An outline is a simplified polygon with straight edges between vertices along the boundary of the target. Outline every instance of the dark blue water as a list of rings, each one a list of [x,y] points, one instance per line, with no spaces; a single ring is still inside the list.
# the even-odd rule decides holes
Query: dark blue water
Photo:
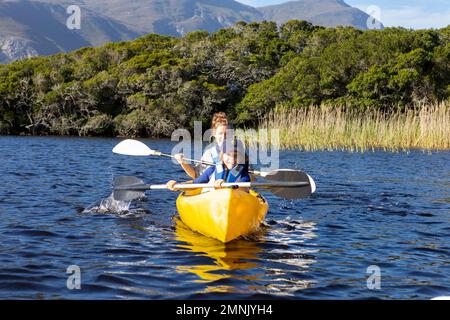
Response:
[[[0,298],[51,299],[81,299],[258,298],[341,299],[377,298],[388,299],[426,299],[450,293],[450,152],[371,153],[359,154],[340,152],[281,152],[281,167],[303,169],[315,178],[318,189],[313,198],[296,201],[284,201],[265,193],[270,205],[266,226],[254,239],[237,241],[224,245],[192,232],[176,219],[175,194],[168,191],[153,191],[145,201],[134,203],[129,215],[103,214],[90,210],[110,194],[112,176],[117,175],[134,175],[144,178],[147,183],[163,183],[172,178],[180,180],[186,178],[180,168],[161,158],[137,158],[115,155],[110,152],[119,139],[104,139],[0,137],[1,184],[0,191]],[[81,268],[81,290],[67,289],[67,267],[75,264]],[[370,290],[367,285],[367,267],[377,265],[381,275],[380,288]],[[146,140],[154,149],[170,152],[171,142]]]

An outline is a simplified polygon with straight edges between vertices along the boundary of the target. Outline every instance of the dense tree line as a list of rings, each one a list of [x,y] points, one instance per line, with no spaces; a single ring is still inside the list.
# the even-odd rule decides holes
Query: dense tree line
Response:
[[[304,21],[290,21],[279,28],[274,22],[248,23],[240,22],[233,27],[210,34],[204,31],[191,32],[182,38],[176,38],[151,34],[130,42],[112,43],[98,48],[84,48],[70,53],[29,59],[0,66],[0,134],[112,135],[133,136],[166,136],[179,127],[190,128],[195,120],[208,121],[213,112],[225,111],[240,125],[255,125],[260,117],[278,106],[293,108],[323,104],[343,106],[363,112],[369,108],[388,110],[395,108],[411,108],[418,104],[445,100],[450,98],[450,27],[437,30],[410,30],[401,28],[361,31],[351,27],[325,28],[312,25]]]

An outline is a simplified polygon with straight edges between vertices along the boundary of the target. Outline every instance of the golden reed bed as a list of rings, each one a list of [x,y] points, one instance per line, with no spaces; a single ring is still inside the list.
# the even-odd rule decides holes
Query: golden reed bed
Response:
[[[281,149],[300,149],[308,151],[321,150],[342,150],[363,152],[378,149],[396,151],[413,149],[434,150],[450,150],[450,108],[449,103],[443,103],[425,106],[404,112],[385,113],[378,111],[373,111],[361,113],[354,113],[344,112],[343,108],[327,107],[327,106],[292,109],[280,107],[270,113],[261,121],[258,132],[262,133],[259,137],[259,142],[264,144],[271,134],[265,136],[265,129],[279,129],[279,143]],[[254,130],[241,130],[236,134],[251,145],[256,145],[258,138]]]

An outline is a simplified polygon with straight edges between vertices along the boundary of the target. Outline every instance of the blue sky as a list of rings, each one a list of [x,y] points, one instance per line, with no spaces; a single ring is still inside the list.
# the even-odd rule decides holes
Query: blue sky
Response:
[[[450,24],[450,0],[429,0],[431,1],[420,0],[345,0],[345,2],[364,11],[370,6],[374,5],[380,7],[381,19],[382,23],[386,26],[401,26],[407,28],[412,28],[416,29],[425,28],[441,28]],[[262,6],[287,2],[287,0],[238,0],[237,1],[254,6]]]

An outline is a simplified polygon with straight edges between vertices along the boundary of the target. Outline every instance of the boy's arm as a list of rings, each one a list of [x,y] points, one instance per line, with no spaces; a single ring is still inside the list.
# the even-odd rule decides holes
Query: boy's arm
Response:
[[[174,156],[178,163],[179,163],[186,173],[188,175],[192,178],[195,179],[196,177],[196,172],[194,168],[189,164],[184,162],[184,155],[180,153],[181,154],[177,154]]]
[[[184,170],[188,176],[194,179],[196,178],[196,171],[192,165],[186,163],[182,163],[181,165]]]

